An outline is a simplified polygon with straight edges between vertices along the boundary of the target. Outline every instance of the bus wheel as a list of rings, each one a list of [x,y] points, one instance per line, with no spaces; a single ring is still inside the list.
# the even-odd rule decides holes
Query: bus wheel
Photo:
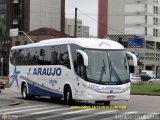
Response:
[[[103,102],[105,106],[109,106],[110,105],[110,101],[105,101]]]
[[[27,88],[26,84],[23,84],[21,90],[21,92],[23,99],[27,100],[28,98],[29,100],[29,96],[27,92]]]
[[[65,104],[69,105],[73,105],[74,102],[72,98],[72,93],[70,87],[67,87],[64,91],[64,100]]]

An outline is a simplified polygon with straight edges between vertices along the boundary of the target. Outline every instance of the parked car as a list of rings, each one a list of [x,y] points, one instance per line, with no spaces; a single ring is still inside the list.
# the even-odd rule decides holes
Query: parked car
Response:
[[[155,72],[151,70],[143,70],[142,69],[141,74],[146,74],[152,78],[155,78],[157,76],[153,73]]]
[[[158,77],[153,78],[147,81],[150,83],[155,82],[159,82],[160,84],[160,76],[156,76]]]
[[[5,88],[5,82],[2,80],[0,80],[0,94],[3,88],[4,90]]]
[[[140,75],[141,77],[141,81],[147,81],[151,79],[152,79],[152,77],[145,73],[141,73]]]
[[[139,74],[135,73],[130,73],[130,81],[134,83],[136,83],[141,82],[141,76]]]

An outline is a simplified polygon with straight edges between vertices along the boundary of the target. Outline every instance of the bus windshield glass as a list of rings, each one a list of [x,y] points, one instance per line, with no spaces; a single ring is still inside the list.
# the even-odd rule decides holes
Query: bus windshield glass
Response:
[[[113,51],[95,50],[85,49],[84,51],[87,53],[88,57],[88,67],[86,67],[86,80],[89,80],[87,81],[101,84],[121,84],[129,82],[129,75],[128,68],[129,70],[128,63],[126,53],[125,51]]]

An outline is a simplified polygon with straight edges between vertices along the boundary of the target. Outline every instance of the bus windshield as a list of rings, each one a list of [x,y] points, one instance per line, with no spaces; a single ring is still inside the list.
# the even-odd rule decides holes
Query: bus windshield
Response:
[[[112,50],[114,51],[95,50],[85,49],[84,51],[87,53],[88,57],[88,67],[86,67],[86,80],[89,80],[87,81],[101,84],[121,84],[129,82],[129,70],[127,58],[126,53],[125,51],[118,51]]]

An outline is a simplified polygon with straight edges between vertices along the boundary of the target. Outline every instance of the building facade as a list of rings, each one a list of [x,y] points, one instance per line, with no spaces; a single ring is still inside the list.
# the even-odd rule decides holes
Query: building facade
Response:
[[[82,20],[81,19],[77,19],[77,28],[76,37],[89,37],[89,26],[85,26],[82,24]],[[66,18],[65,21],[65,34],[72,36],[74,36],[74,32],[75,28],[74,29],[75,23],[75,19],[71,18]]]
[[[5,0],[0,0],[0,24],[3,24],[5,27],[6,29],[7,23],[7,1]]]
[[[160,49],[160,16],[159,18],[160,12],[160,0],[106,0],[108,5],[107,8],[102,9],[106,11],[107,11],[107,26],[106,35],[136,35],[136,37],[140,38],[144,38],[144,45],[141,47],[134,46],[134,47],[125,46],[127,50],[133,52],[138,55],[139,59],[139,60],[143,62],[143,65],[139,66],[139,68],[134,70],[134,72],[138,72],[138,69],[142,69],[152,70],[156,72],[158,74],[160,74],[159,68],[160,64],[160,52],[157,50]]]
[[[12,42],[10,36],[9,38],[10,29],[13,29],[18,28],[19,31],[23,31],[27,33],[30,31],[45,27],[51,28],[61,32],[64,33],[65,15],[65,0],[0,0],[0,25],[1,23],[4,27],[6,35],[6,38],[0,40],[0,57],[7,58],[3,61],[6,61],[6,64],[8,63],[8,58],[9,52],[11,45]],[[6,67],[6,71],[7,69],[9,67]],[[4,66],[8,66],[9,65],[4,65]]]
[[[82,37],[86,38],[89,37],[89,26],[82,25]]]
[[[69,36],[68,36],[65,34],[54,29],[48,28],[42,28],[38,29],[28,32],[28,34],[27,34],[31,40],[35,43],[43,40],[53,39],[54,41],[54,38],[58,38],[71,37]],[[12,37],[12,41],[11,44],[12,46],[16,46],[28,44],[33,43],[24,35],[20,35],[17,37]]]
[[[108,18],[108,0],[99,0],[98,5],[98,37],[100,38],[104,38],[106,36],[107,32]]]
[[[26,0],[8,0],[8,14],[9,14],[8,18],[9,24],[9,28],[17,28],[20,30],[27,32],[44,27],[49,27],[55,29],[59,31],[64,32],[64,28],[65,8],[65,0]]]

